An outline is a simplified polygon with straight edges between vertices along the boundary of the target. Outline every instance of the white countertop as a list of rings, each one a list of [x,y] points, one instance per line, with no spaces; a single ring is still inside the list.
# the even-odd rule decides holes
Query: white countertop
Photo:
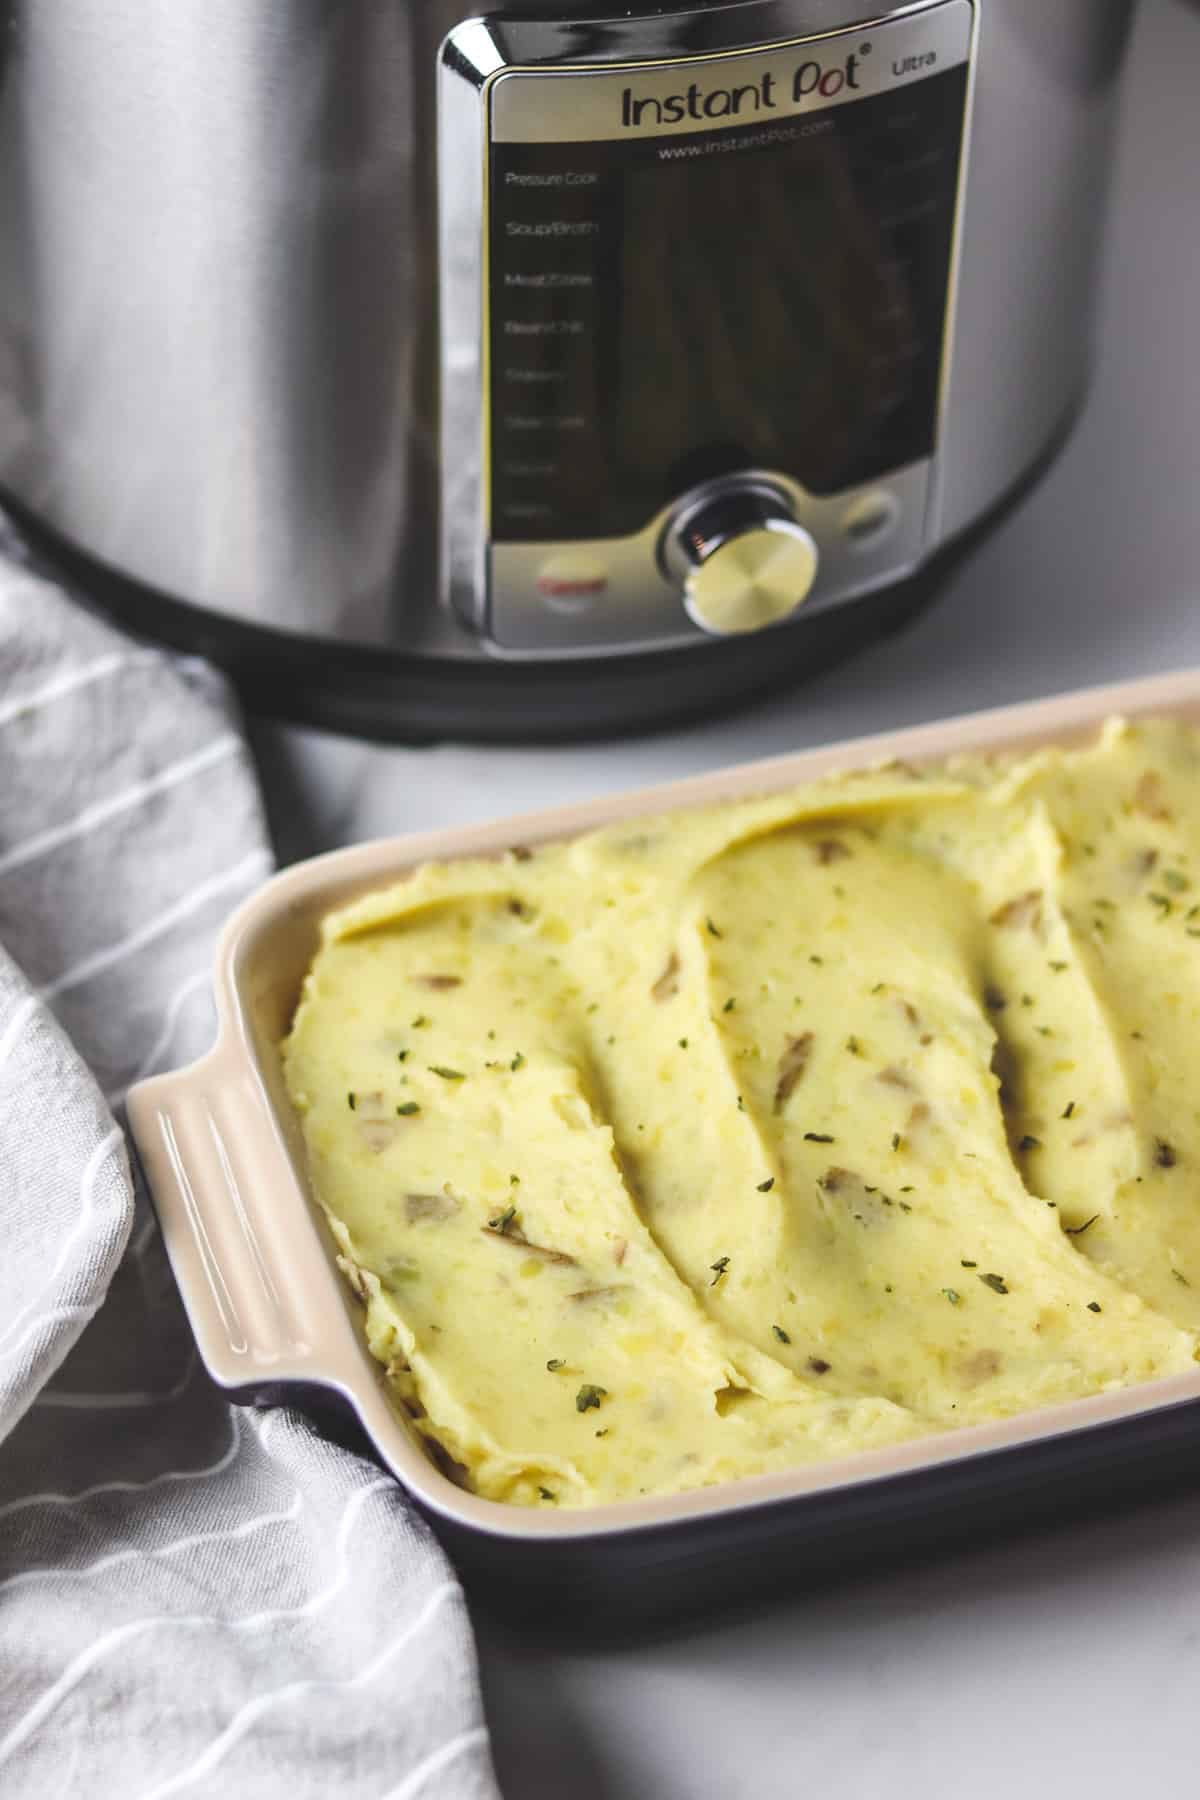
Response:
[[[606,1652],[535,1649],[489,1626],[480,1633],[485,1692],[500,1777],[509,1800],[875,1800],[978,1800],[1047,1795],[1173,1795],[1195,1787],[1195,1695],[1200,1672],[1200,1494],[996,1545],[781,1603],[754,1619]],[[726,763],[1110,679],[1200,663],[1200,15],[1174,0],[1145,0],[1134,46],[1095,391],[1078,431],[1052,473],[958,573],[940,604],[910,629],[831,675],[741,714],[656,738],[554,750],[384,749],[266,725],[255,732],[280,848],[288,858],[363,837],[476,819],[663,779]]]

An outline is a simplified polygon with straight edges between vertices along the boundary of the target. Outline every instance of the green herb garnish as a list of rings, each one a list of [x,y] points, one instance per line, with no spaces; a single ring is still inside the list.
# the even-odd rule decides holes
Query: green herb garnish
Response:
[[[526,1060],[523,1054],[518,1051],[514,1056],[510,1064],[510,1069],[515,1072],[524,1066]]]
[[[1162,877],[1164,884],[1174,892],[1179,893],[1187,891],[1192,886],[1187,877],[1179,871],[1174,869],[1164,870]]]
[[[720,939],[723,935],[722,931],[715,924],[711,917],[706,917],[706,928],[709,934],[715,938]]]
[[[1191,1283],[1181,1271],[1173,1267],[1171,1271],[1173,1277],[1182,1285],[1186,1287],[1190,1287]]]
[[[678,1040],[678,1044],[680,1048],[686,1050],[688,1047],[689,1040],[685,1037],[683,1037]]]
[[[501,1234],[505,1234],[516,1218],[516,1206],[509,1205],[503,1212],[488,1220],[488,1228]]]
[[[1003,1277],[993,1273],[981,1274],[978,1279],[991,1290],[998,1294],[1005,1295],[1010,1291]]]
[[[961,1262],[961,1266],[965,1269],[976,1269],[978,1266],[977,1262],[963,1259]]]
[[[356,1093],[352,1091],[348,1093],[347,1098],[349,1109],[353,1111],[356,1110],[357,1098]]]
[[[408,1101],[398,1105],[396,1109],[397,1115],[403,1117],[413,1116],[421,1111],[419,1104],[413,1101]]]
[[[1087,1309],[1092,1312],[1098,1314],[1102,1312],[1102,1308],[1100,1304],[1094,1301],[1087,1304]]]
[[[557,1372],[565,1366],[565,1361],[561,1358],[550,1358],[545,1365],[548,1372]]]
[[[947,1300],[953,1305],[958,1306],[961,1302],[961,1295],[954,1289],[948,1287],[943,1289],[942,1293]]]
[[[1073,1100],[1068,1103],[1061,1116],[1062,1120],[1067,1120],[1071,1119],[1075,1112],[1076,1104]]]
[[[831,1144],[836,1141],[831,1135],[808,1132],[804,1134],[804,1141],[822,1144]]]
[[[412,1028],[417,1029],[429,1027],[430,1022],[428,1015],[420,1014],[412,1020]]]
[[[722,1011],[727,1014],[733,1011],[736,1006],[736,1001],[735,997],[730,997],[725,1002]]]
[[[730,1257],[726,1255],[717,1259],[710,1267],[714,1274],[714,1278],[710,1286],[716,1286],[722,1278],[726,1275],[730,1261]]]
[[[1056,973],[1066,971],[1069,967],[1069,963],[1064,961],[1050,961],[1049,968]]]
[[[783,1328],[776,1324],[772,1328],[774,1336],[783,1344],[790,1344],[791,1340],[790,1336]]]
[[[769,1192],[775,1184],[775,1177],[769,1177],[761,1183],[757,1185],[757,1191],[761,1193]]]
[[[552,1502],[556,1500],[556,1495],[550,1490],[543,1486],[539,1486],[538,1490],[540,1497],[544,1500]]]
[[[1021,1138],[1018,1147],[1019,1152],[1027,1152],[1041,1147],[1040,1140],[1033,1136],[1027,1134]]]
[[[444,1080],[455,1082],[464,1080],[465,1076],[462,1071],[443,1065],[430,1065],[430,1070]]]
[[[1100,1215],[1094,1215],[1077,1227],[1064,1227],[1065,1235],[1076,1236],[1082,1235],[1091,1228],[1090,1227],[1096,1223]]]
[[[409,1053],[408,1049],[403,1049],[397,1052],[397,1060],[401,1063],[407,1060]]]
[[[893,1152],[899,1152],[903,1141],[901,1134],[897,1132],[892,1134],[891,1144]]]
[[[579,1388],[575,1398],[576,1411],[582,1414],[591,1409],[599,1409],[603,1400],[607,1395],[607,1390],[602,1387],[592,1384],[585,1384]]]
[[[809,1357],[807,1364],[809,1370],[819,1376],[830,1371],[832,1365],[824,1359],[819,1357]]]
[[[1161,1138],[1155,1138],[1155,1144],[1154,1163],[1161,1168],[1170,1168],[1175,1166],[1177,1162],[1177,1155],[1173,1147],[1166,1141]]]

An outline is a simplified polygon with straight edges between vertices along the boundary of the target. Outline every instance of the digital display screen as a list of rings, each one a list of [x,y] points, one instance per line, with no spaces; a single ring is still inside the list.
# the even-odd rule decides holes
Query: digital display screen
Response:
[[[681,492],[703,480],[753,467],[787,474],[815,495],[838,494],[933,453],[967,80],[962,65],[887,93],[796,117],[633,141],[493,145],[490,201],[490,334],[492,539],[542,541],[632,535]]]

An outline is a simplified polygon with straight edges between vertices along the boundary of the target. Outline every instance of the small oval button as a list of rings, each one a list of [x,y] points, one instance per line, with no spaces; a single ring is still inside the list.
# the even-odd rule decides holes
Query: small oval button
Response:
[[[541,565],[536,580],[537,591],[548,604],[557,610],[583,610],[608,589],[608,566],[600,559],[590,553],[565,551],[554,554]]]
[[[859,497],[846,511],[842,520],[842,532],[852,547],[865,549],[873,546],[888,536],[900,519],[900,504],[893,494],[884,490],[876,490]]]

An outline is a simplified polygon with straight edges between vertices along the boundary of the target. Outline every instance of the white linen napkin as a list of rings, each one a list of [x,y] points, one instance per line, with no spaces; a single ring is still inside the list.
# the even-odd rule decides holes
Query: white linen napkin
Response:
[[[352,1451],[325,1440],[296,1412],[233,1409],[200,1369],[151,1210],[132,1173],[122,1124],[123,1093],[134,1079],[201,1054],[214,1033],[208,971],[221,919],[272,867],[254,776],[224,684],[204,665],[135,646],[84,612],[33,567],[0,521],[0,1792],[9,1797],[86,1793],[147,1800],[173,1795],[299,1800],[346,1791],[363,1800],[497,1800],[463,1595],[434,1539],[391,1478]]]

